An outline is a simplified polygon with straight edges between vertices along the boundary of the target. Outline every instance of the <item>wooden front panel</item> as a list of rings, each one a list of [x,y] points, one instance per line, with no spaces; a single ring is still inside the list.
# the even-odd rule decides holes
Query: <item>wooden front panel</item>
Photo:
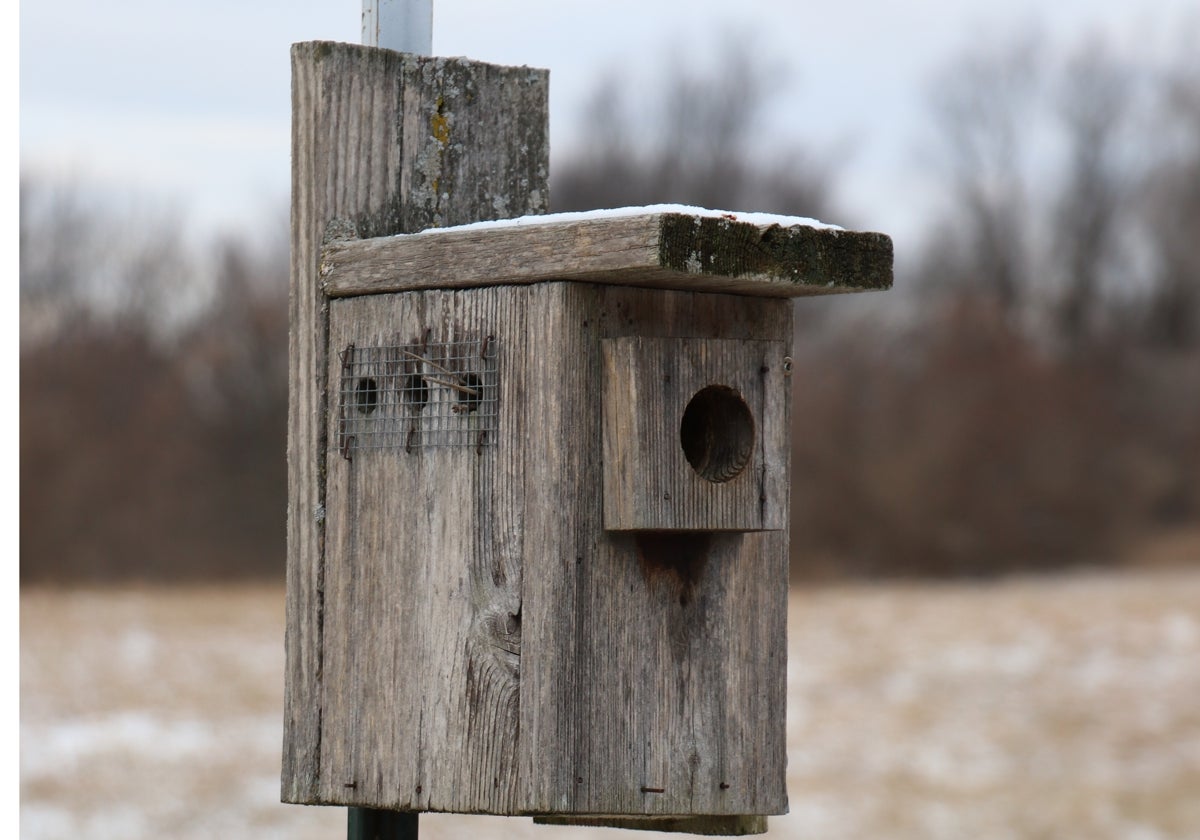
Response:
[[[783,471],[788,443],[784,400],[767,400],[769,389],[786,390],[785,341],[652,338],[634,336],[602,341],[603,380],[604,527],[609,530],[690,531],[694,532],[779,530],[786,527],[786,496],[772,493],[787,475],[768,476],[768,470]]]
[[[791,333],[791,303],[720,295],[655,291],[565,283],[538,285],[529,319],[547,348],[528,379],[528,412],[548,437],[538,454],[527,457],[521,699],[520,765],[526,808],[532,812],[603,815],[775,814],[786,812],[785,768],[787,532],[691,534],[617,533],[603,529],[602,340],[626,337],[788,341]],[[771,470],[783,510],[787,510],[787,448]],[[770,391],[768,411],[779,411],[787,425],[787,381]]]
[[[422,339],[469,342],[496,336],[499,415],[494,439],[482,446],[359,448],[338,435],[345,405],[332,397],[329,411],[328,492],[319,796],[322,802],[401,809],[603,816],[766,815],[785,811],[786,532],[630,535],[603,528],[603,460],[600,391],[604,339],[632,336],[783,340],[791,332],[788,302],[559,283],[526,287],[407,293],[334,301],[330,314],[328,381],[340,383],[346,347],[408,347]],[[383,411],[391,385],[381,380],[359,405]],[[451,370],[428,375],[429,382],[454,380]],[[334,393],[364,394],[354,381]],[[369,427],[358,421],[344,426],[359,434]],[[786,386],[774,397],[786,411]],[[400,364],[385,377],[411,374]]]

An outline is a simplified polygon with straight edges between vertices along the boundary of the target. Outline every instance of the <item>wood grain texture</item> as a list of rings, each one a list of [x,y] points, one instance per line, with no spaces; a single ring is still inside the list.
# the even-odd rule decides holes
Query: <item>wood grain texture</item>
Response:
[[[530,286],[414,292],[337,300],[330,307],[330,347],[404,345],[419,341],[473,341],[494,334],[499,349],[500,417],[495,447],[354,450],[349,460],[329,441],[322,700],[322,757],[317,802],[385,808],[614,818],[671,817],[653,824],[660,830],[750,831],[762,823],[744,817],[785,811],[786,533],[607,534],[603,529],[602,375],[605,340],[638,337],[638,341],[713,334],[715,341],[754,348],[790,337],[791,308],[787,301],[548,282]],[[341,361],[331,352],[326,376],[334,383],[341,375]],[[340,406],[329,405],[329,425],[336,424]],[[785,409],[788,382],[776,382]]]
[[[534,823],[546,825],[569,825],[693,834],[703,836],[741,836],[763,834],[767,832],[767,816],[709,816],[704,817],[652,818],[616,818],[534,817]]]
[[[573,283],[549,283],[531,287],[530,317],[547,349],[528,373],[529,446],[540,454],[525,461],[525,552],[519,758],[527,809],[535,813],[598,816],[771,815],[786,811],[785,751],[787,531],[734,534],[625,534],[603,530],[602,410],[600,388],[603,367],[602,340],[631,336],[671,338],[706,336],[721,340],[789,339],[791,332],[790,303],[737,296],[654,291]],[[786,380],[778,398],[788,404]],[[778,455],[786,475],[787,449]]]
[[[327,362],[328,300],[319,283],[321,243],[332,237],[375,237],[494,218],[543,213],[547,204],[547,74],[539,69],[498,67],[459,59],[424,58],[356,45],[315,42],[292,47],[292,180],[288,456],[289,463],[287,609],[284,738],[281,793],[284,801],[306,803],[321,801],[325,605],[326,473],[329,436]]]
[[[499,440],[492,446],[370,449],[353,451],[351,459],[331,450],[328,463],[328,520],[320,801],[400,810],[519,813],[521,801],[516,764],[522,615],[521,588],[525,512],[522,493],[526,448],[521,444],[528,327],[524,297],[509,288],[439,291],[334,301],[330,314],[330,338],[332,347],[400,345],[423,340],[467,342],[494,335],[499,354]],[[340,362],[330,359],[330,379],[340,377]],[[339,407],[330,405],[332,424]]]
[[[328,295],[341,296],[425,288],[448,288],[570,280],[670,289],[787,297],[888,289],[892,282],[892,242],[886,235],[804,227],[758,226],[732,220],[671,213],[653,213],[645,215],[426,233],[330,244],[322,256],[323,284]]]
[[[778,492],[781,476],[767,476],[768,468],[786,475],[783,464],[770,455],[789,446],[782,400],[767,400],[767,390],[786,392],[785,341],[644,338],[636,336],[602,341],[603,377],[604,528],[611,530],[698,531],[749,531],[786,529],[786,496],[768,494],[769,487]]]
[[[751,817],[784,811],[787,533],[621,533],[603,531],[603,340],[629,337],[787,342],[792,330],[790,303],[741,295],[788,248],[809,254],[786,283],[839,290],[869,275],[882,282],[871,256],[847,257],[832,243],[799,242],[809,234],[693,220],[660,220],[655,246],[659,276],[719,275],[737,296],[566,282],[372,295],[331,302],[321,283],[334,275],[347,237],[378,237],[488,218],[543,212],[546,204],[546,76],[540,71],[407,56],[359,46],[318,43],[293,47],[293,178],[287,670],[283,800],[395,809],[574,815],[593,819],[720,817],[709,825],[758,825]],[[338,452],[332,392],[341,369],[335,352],[346,344],[410,343],[428,333],[443,341],[496,335],[501,349],[499,441],[487,448]],[[527,256],[495,248],[476,268],[443,249],[437,263],[445,276],[492,275]],[[593,242],[593,256],[629,254],[645,245],[644,229],[617,243],[608,232]],[[786,509],[788,454],[761,454]],[[763,391],[763,412],[780,412],[787,429],[787,381]],[[607,264],[591,280],[625,271]]]

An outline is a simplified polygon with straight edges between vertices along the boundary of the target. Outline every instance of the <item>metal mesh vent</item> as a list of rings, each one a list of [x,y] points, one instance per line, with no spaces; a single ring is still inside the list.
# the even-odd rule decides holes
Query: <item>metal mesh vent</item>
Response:
[[[437,343],[427,342],[387,346],[357,347],[351,343],[341,353],[341,378],[337,445],[344,457],[350,458],[355,450],[398,449],[408,452],[430,447],[474,447],[478,450],[495,443],[498,420],[498,343],[491,335],[481,340]]]

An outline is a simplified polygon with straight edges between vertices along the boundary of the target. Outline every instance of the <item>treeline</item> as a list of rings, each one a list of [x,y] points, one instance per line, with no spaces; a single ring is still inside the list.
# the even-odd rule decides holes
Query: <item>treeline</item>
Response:
[[[27,179],[21,184],[20,541],[21,581],[194,580],[239,577],[278,577],[283,569],[286,495],[285,433],[287,393],[286,239],[255,249],[245,241],[210,242],[189,248],[180,226],[163,214],[89,198],[79,187],[58,188]]]
[[[1125,61],[1101,41],[1088,39],[1061,55],[1031,39],[983,49],[949,66],[936,87],[929,145],[946,198],[944,218],[934,220],[914,270],[899,279],[902,316],[895,322],[834,324],[799,343],[805,371],[796,404],[794,540],[797,562],[808,570],[969,575],[1131,559],[1130,548],[1149,533],[1200,523],[1200,249],[1200,72],[1187,54],[1151,67]]]
[[[902,254],[896,288],[883,296],[798,301],[793,414],[793,569],[797,575],[972,575],[1122,561],[1131,542],[1156,530],[1200,524],[1200,249],[1200,76],[1189,56],[1136,66],[1094,39],[1064,52],[1030,40],[1011,43],[948,64],[932,96],[929,177],[943,188],[945,214],[930,219],[920,254]],[[21,197],[21,580],[182,579],[280,575],[284,563],[287,261],[282,223],[267,246],[233,239],[191,246],[170,217],[25,180]],[[589,142],[554,165],[554,210],[669,202],[782,212],[859,226],[836,202],[836,167],[801,143],[763,148],[755,144],[779,88],[753,51],[735,43],[712,73],[667,67],[660,92],[634,98],[619,80],[601,84],[586,113]],[[650,122],[641,101],[671,103]]]

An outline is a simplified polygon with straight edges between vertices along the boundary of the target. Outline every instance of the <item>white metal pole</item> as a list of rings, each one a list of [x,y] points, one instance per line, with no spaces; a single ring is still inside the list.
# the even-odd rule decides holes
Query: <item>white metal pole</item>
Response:
[[[362,0],[362,44],[426,56],[432,56],[432,0]],[[419,840],[419,814],[351,807],[348,811],[347,840],[368,840],[385,837],[395,840]]]
[[[432,55],[432,0],[362,0],[362,41],[364,45],[381,47],[398,51],[423,55]]]

